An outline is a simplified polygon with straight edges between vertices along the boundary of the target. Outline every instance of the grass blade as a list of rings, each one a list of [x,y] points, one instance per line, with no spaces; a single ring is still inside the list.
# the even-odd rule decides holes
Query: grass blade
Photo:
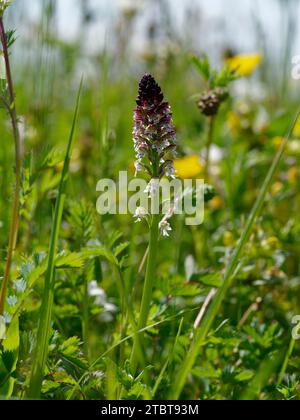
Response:
[[[258,197],[251,212],[244,230],[237,247],[230,261],[225,274],[223,285],[218,291],[192,343],[188,353],[178,373],[172,389],[170,397],[175,400],[179,399],[185,385],[187,378],[195,363],[199,350],[203,345],[217,315],[218,314],[224,299],[234,280],[233,276],[243,252],[244,248],[248,241],[252,232],[253,227],[262,210],[266,197],[271,185],[274,176],[278,168],[289,140],[294,130],[300,114],[299,110],[286,136],[283,140],[279,150],[273,161],[270,169],[261,189]]]
[[[279,351],[274,354],[263,361],[257,373],[247,388],[244,394],[242,395],[241,400],[248,401],[252,401],[258,399],[262,391],[272,376],[278,369],[284,357],[284,351]]]
[[[61,225],[66,193],[66,186],[68,178],[70,162],[73,148],[75,130],[78,117],[80,99],[82,88],[82,80],[80,86],[78,93],[75,110],[66,154],[56,203],[49,249],[47,272],[45,278],[45,283],[40,315],[40,320],[38,329],[36,347],[34,356],[29,388],[28,397],[32,399],[38,399],[40,396],[43,378],[48,354],[49,336],[50,336],[52,312],[54,296],[55,276],[55,261],[57,253],[57,244]]]

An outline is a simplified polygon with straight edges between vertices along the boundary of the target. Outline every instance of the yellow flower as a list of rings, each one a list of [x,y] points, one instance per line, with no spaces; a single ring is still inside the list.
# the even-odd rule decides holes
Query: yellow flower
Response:
[[[271,237],[262,241],[261,246],[263,250],[267,252],[274,251],[277,249],[278,249],[280,242],[279,244],[279,239],[275,237]]]
[[[279,136],[277,136],[273,138],[272,141],[273,144],[277,150],[281,147],[282,143],[284,140],[284,138]]]
[[[261,63],[263,59],[262,55],[258,53],[255,53],[251,54],[244,54],[235,56],[231,58],[226,59],[226,63],[231,71],[236,71],[239,76],[242,77],[246,77],[250,76]]]
[[[223,242],[226,247],[228,247],[233,246],[235,242],[234,237],[232,233],[233,232],[226,231],[225,233],[224,231]]]
[[[277,181],[279,182],[275,182],[272,186],[271,189],[271,193],[273,197],[277,195],[283,190],[284,186],[281,182]]]
[[[213,210],[219,210],[223,208],[224,203],[223,199],[219,196],[215,196],[210,202],[210,208]]]
[[[202,174],[204,169],[202,163],[201,165],[200,157],[197,155],[192,155],[176,160],[174,163],[176,174],[179,178],[184,179],[189,179],[194,178]]]

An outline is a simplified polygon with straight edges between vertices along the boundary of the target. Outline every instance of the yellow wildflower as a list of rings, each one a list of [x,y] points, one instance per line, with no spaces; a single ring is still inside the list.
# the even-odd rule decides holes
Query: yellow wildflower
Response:
[[[246,77],[250,76],[261,63],[263,59],[262,55],[258,53],[255,53],[251,54],[244,54],[235,56],[231,58],[226,59],[226,63],[231,71],[236,71],[239,76],[242,77]]]
[[[273,184],[271,188],[271,192],[272,196],[276,196],[277,195],[283,190],[284,186],[281,182],[278,181]]]
[[[274,252],[279,247],[280,243],[278,238],[274,237],[270,237],[262,241],[261,246],[264,251],[269,252]]]
[[[277,150],[281,147],[282,143],[284,140],[284,138],[280,136],[277,136],[273,138],[272,141],[273,144]]]
[[[224,203],[223,198],[219,196],[215,196],[210,202],[210,208],[213,210],[219,210],[223,207]]]
[[[227,231],[225,232],[224,233],[223,238],[223,242],[226,247],[228,247],[233,246],[235,242],[234,237],[232,233],[233,232]]]
[[[177,176],[182,179],[188,179],[195,178],[198,176],[203,173],[204,169],[203,165],[201,164],[200,157],[197,155],[192,155],[176,160],[174,163],[175,168]]]

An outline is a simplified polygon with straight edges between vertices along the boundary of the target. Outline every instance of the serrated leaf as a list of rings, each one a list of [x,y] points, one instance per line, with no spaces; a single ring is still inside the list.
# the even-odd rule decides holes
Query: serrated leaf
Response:
[[[185,286],[181,287],[175,288],[172,293],[173,296],[191,297],[198,296],[200,293],[200,288],[198,285],[192,284],[187,283]]]
[[[57,257],[56,262],[56,269],[60,269],[81,268],[83,266],[84,262],[84,256],[80,253],[72,253],[68,254],[62,254]]]
[[[115,248],[113,254],[114,252],[115,257],[117,257],[121,254],[128,248],[130,244],[131,243],[127,242],[121,244]]]
[[[17,360],[16,353],[12,351],[7,351],[2,354],[2,360],[5,367],[8,373],[11,373],[15,369]]]
[[[191,279],[191,281],[195,282],[199,282],[205,285],[206,286],[217,288],[221,287],[223,283],[223,279],[221,274],[219,273],[200,274],[202,273],[198,274],[194,274]]]
[[[209,61],[207,56],[201,59],[198,57],[194,56],[192,59],[192,63],[194,66],[198,71],[205,79],[205,80],[209,80],[211,76],[211,69]]]
[[[15,317],[7,329],[6,338],[3,342],[3,347],[6,352],[14,351],[18,349],[19,347],[20,340],[19,331],[19,321],[18,317]]]

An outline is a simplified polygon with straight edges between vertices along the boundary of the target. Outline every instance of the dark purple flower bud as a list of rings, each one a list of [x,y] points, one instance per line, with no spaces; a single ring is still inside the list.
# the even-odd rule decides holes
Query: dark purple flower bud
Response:
[[[155,103],[155,105],[159,105],[163,102],[164,98],[161,89],[158,85],[155,80],[150,74],[145,74],[141,80],[139,86],[139,92],[137,100],[137,105],[141,106],[145,106],[152,107]]]
[[[171,168],[173,162],[169,159],[174,159],[176,151],[176,133],[173,121],[170,104],[164,101],[164,95],[152,75],[146,74],[142,79],[139,86],[139,92],[137,100],[137,106],[134,112],[134,128],[133,132],[134,142],[137,159],[136,168],[150,168],[149,175],[153,178],[159,178],[163,176],[174,176],[174,172]],[[168,158],[168,165],[165,164]]]

